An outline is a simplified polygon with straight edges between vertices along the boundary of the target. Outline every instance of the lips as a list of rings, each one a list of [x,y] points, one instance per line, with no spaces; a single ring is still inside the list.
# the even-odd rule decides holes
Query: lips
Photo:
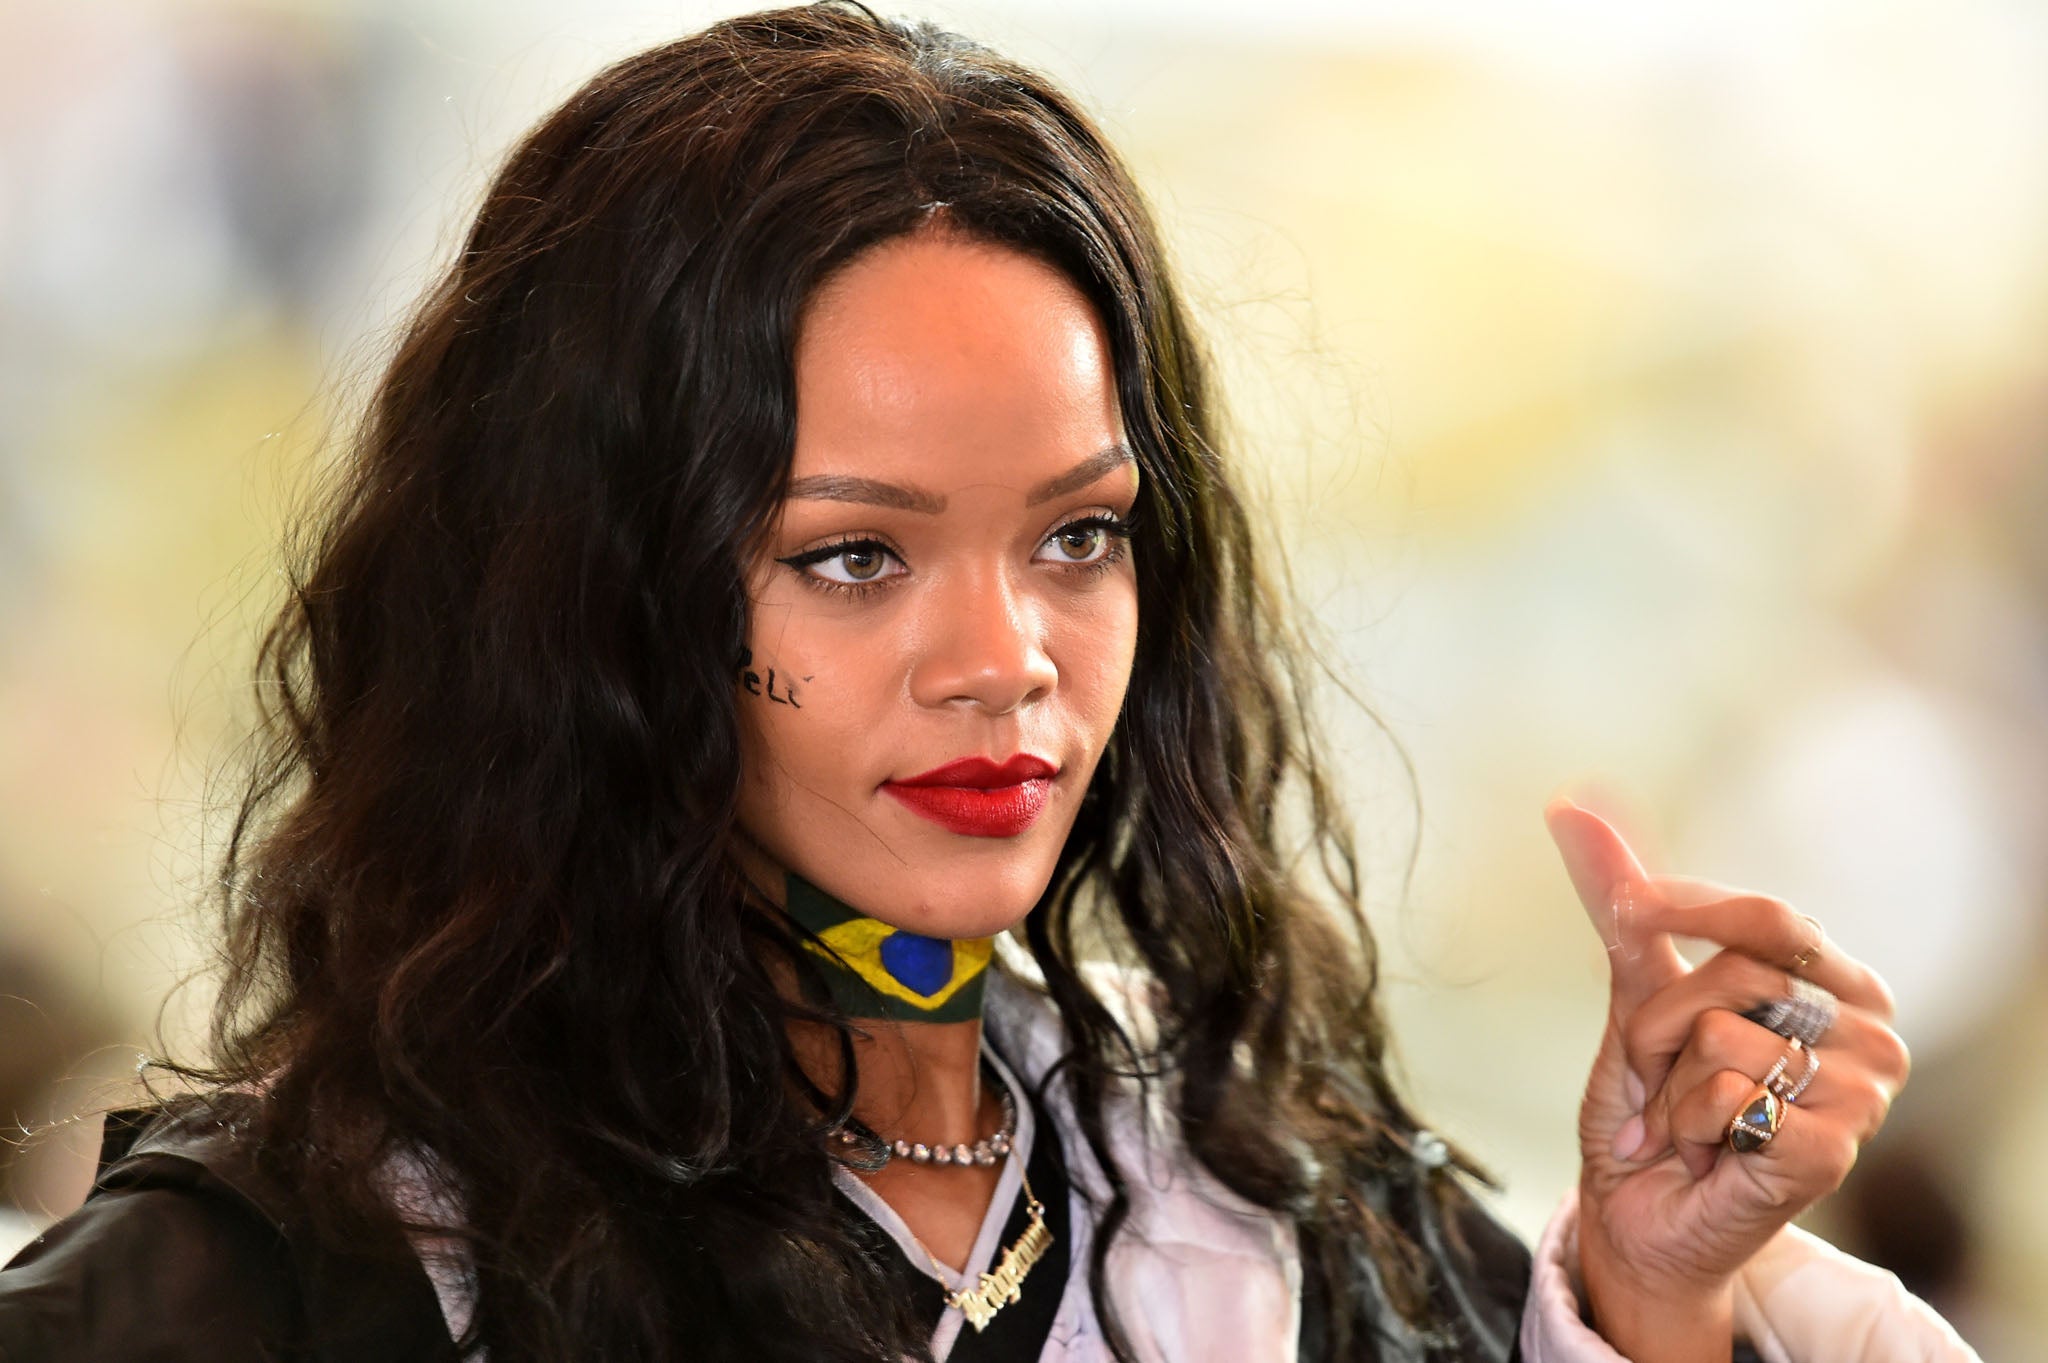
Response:
[[[914,812],[960,835],[988,837],[1015,837],[1029,828],[1046,805],[1058,767],[1035,755],[1020,753],[1000,763],[984,757],[966,757],[914,776],[886,782],[882,788]]]
[[[1020,753],[999,763],[985,757],[971,756],[954,761],[916,776],[899,779],[889,784],[913,787],[932,787],[941,786],[989,789],[1017,784],[1029,780],[1053,777],[1058,770],[1054,765],[1032,754]]]

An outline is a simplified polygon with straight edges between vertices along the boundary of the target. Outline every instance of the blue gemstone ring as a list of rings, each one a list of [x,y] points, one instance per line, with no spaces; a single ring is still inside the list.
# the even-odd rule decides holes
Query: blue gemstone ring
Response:
[[[1739,1155],[1759,1151],[1774,1138],[1783,1120],[1784,1106],[1774,1089],[1762,1084],[1755,1096],[1731,1121],[1725,1139],[1728,1148]]]

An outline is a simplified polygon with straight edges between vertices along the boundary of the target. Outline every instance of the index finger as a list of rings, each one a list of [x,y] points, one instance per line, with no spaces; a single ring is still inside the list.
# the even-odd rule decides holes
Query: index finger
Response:
[[[1881,977],[1829,940],[1821,923],[1778,898],[1691,877],[1663,875],[1650,877],[1644,904],[1638,911],[1645,923],[1673,934],[1712,942],[1805,978],[1833,993],[1839,999],[1867,1010],[1889,1022],[1896,1007],[1890,990]]]

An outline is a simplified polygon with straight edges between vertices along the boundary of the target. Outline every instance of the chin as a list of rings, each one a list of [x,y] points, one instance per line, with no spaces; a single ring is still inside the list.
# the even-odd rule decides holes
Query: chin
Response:
[[[907,882],[895,876],[878,880],[879,885],[895,881],[902,891],[870,906],[849,900],[871,916],[922,936],[959,940],[990,937],[1002,934],[1021,923],[1038,903],[1051,877],[1053,860],[994,867],[983,861],[962,859],[966,864],[931,871]]]

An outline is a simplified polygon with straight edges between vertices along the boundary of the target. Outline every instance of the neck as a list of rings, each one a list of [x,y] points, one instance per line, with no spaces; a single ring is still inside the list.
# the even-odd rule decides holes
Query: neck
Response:
[[[949,940],[908,932],[867,916],[793,873],[785,873],[784,908],[789,917],[818,940],[806,944],[837,1008],[854,1019],[929,1024],[977,1021],[981,1017],[987,969],[992,958],[992,938]]]
[[[932,1144],[971,1143],[994,1130],[990,1113],[1001,1113],[998,1100],[983,1091],[979,1061],[983,999],[992,946],[991,939],[946,940],[904,932],[859,912],[794,873],[786,873],[782,906],[791,919],[819,939],[806,945],[836,1007],[859,1024],[851,1034],[858,1085],[854,1116],[885,1138]],[[836,1088],[840,1055],[836,1028],[798,1023],[791,1034],[799,1062],[821,1087]]]

